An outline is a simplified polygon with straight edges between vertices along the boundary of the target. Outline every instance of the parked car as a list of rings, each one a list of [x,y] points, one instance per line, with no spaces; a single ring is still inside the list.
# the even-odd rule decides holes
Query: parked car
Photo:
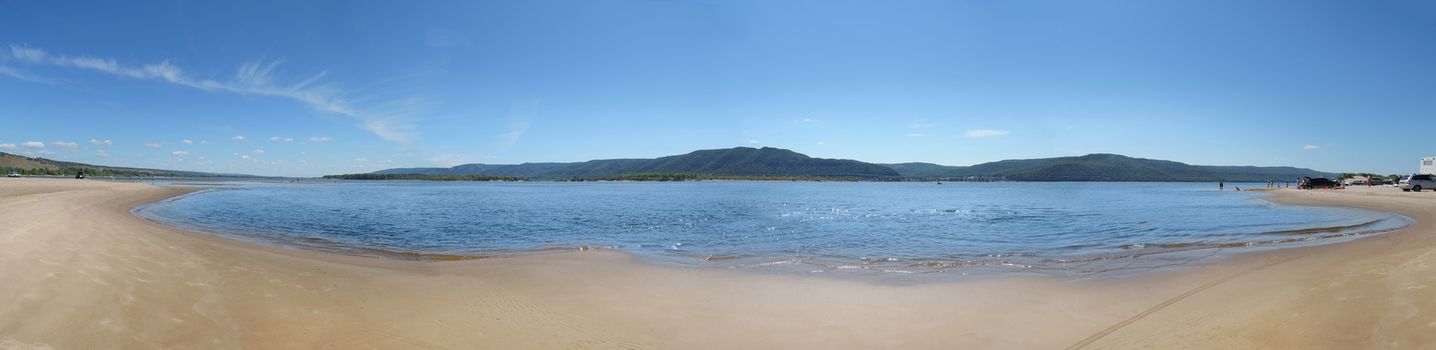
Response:
[[[1340,186],[1340,182],[1325,178],[1317,178],[1303,177],[1298,183],[1298,189],[1334,189]]]
[[[15,173],[14,172],[7,174],[7,177],[16,178],[18,178],[22,176],[18,173]]]
[[[1405,191],[1410,191],[1419,192],[1425,189],[1431,189],[1436,190],[1436,181],[1431,174],[1412,174],[1404,177],[1399,183],[1398,187]]]

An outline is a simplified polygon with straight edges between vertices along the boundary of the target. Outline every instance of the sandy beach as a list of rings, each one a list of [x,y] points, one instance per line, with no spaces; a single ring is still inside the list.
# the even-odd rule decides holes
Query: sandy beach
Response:
[[[187,190],[133,183],[50,179],[0,179],[0,328],[0,348],[40,349],[163,348],[591,349],[984,348],[1041,349],[1080,348],[1436,348],[1436,192],[1404,193],[1392,188],[1357,188],[1335,191],[1277,190],[1272,200],[1284,204],[1346,206],[1398,212],[1417,220],[1411,228],[1339,244],[1253,252],[1206,264],[1120,278],[1075,280],[1052,277],[1019,277],[898,285],[826,277],[652,265],[615,251],[588,251],[460,261],[426,262],[356,257],[260,246],[169,228],[133,216],[132,207],[181,194]]]

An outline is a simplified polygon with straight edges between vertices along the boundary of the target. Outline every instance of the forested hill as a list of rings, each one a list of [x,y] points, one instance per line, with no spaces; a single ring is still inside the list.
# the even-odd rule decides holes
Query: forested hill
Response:
[[[528,163],[512,165],[469,164],[446,168],[405,168],[382,170],[374,174],[481,175],[536,179],[601,179],[643,174],[704,174],[728,176],[837,178],[879,180],[934,180],[978,177],[996,180],[1029,181],[1264,181],[1268,179],[1290,181],[1303,177],[1331,177],[1335,174],[1293,167],[1219,166],[1192,165],[1171,161],[1136,158],[1112,154],[1092,154],[1084,156],[1000,161],[968,166],[946,166],[928,163],[876,164],[850,160],[813,158],[793,151],[769,147],[759,148],[738,147],[729,149],[702,150],[680,155],[649,159],[613,159],[571,163]]]
[[[728,176],[841,178],[862,179],[895,179],[901,177],[898,172],[886,166],[849,160],[815,158],[788,150],[768,147],[760,148],[738,147],[729,149],[699,150],[687,154],[648,159],[612,159],[570,163],[528,163],[512,165],[474,164],[461,165],[449,168],[406,168],[382,170],[378,174],[463,175],[478,175],[501,176],[536,179],[596,179],[617,177],[626,175],[666,173],[706,174]]]
[[[87,174],[93,176],[156,176],[179,177],[193,177],[248,176],[233,174],[219,174],[199,172],[105,166],[53,160],[44,158],[30,157],[1,152],[0,154],[0,175],[15,173],[26,175],[59,175],[72,176],[82,170]]]
[[[970,166],[945,166],[928,163],[912,163],[886,164],[907,178],[930,178],[996,177],[1016,181],[1248,181],[1262,182],[1272,179],[1280,181],[1291,181],[1304,177],[1331,177],[1335,174],[1302,168],[1284,167],[1230,166],[1212,166],[1192,165],[1172,161],[1135,158],[1112,154],[1090,154],[1085,156],[997,161]]]

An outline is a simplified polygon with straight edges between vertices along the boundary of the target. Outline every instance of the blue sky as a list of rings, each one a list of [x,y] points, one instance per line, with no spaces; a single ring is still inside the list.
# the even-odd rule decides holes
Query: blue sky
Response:
[[[1412,172],[1421,155],[1436,155],[1436,3],[1422,1],[485,1],[68,2],[0,0],[0,151],[102,164],[271,175],[310,176],[396,167],[664,156],[699,149],[751,146],[788,148],[814,156],[880,162],[924,161],[959,166],[1004,159],[1111,153],[1213,165],[1291,165],[1329,171]]]

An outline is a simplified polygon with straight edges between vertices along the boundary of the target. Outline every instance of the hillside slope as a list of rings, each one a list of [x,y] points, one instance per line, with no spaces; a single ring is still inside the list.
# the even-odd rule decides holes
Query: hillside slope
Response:
[[[382,170],[374,173],[381,174],[474,175],[506,176],[536,179],[603,178],[625,175],[653,173],[688,173],[733,176],[778,176],[875,179],[894,178],[900,176],[898,172],[885,166],[851,160],[814,158],[788,150],[768,147],[760,148],[738,147],[729,149],[699,150],[687,154],[648,159],[612,159],[570,163],[528,163],[512,165],[468,164],[447,168],[405,168]]]
[[[199,172],[141,168],[115,167],[53,160],[44,158],[30,157],[0,152],[0,172],[7,174],[13,172],[28,175],[73,175],[80,170],[94,176],[155,176],[188,177],[248,176],[233,174],[219,174]]]
[[[945,166],[927,163],[911,163],[887,164],[905,177],[916,178],[957,178],[973,176],[999,177],[1017,181],[1253,181],[1261,182],[1270,179],[1289,181],[1303,177],[1330,177],[1334,174],[1301,168],[1284,167],[1228,166],[1210,166],[1192,165],[1172,161],[1135,158],[1112,154],[1090,154],[1085,156],[997,161],[970,166]]]

